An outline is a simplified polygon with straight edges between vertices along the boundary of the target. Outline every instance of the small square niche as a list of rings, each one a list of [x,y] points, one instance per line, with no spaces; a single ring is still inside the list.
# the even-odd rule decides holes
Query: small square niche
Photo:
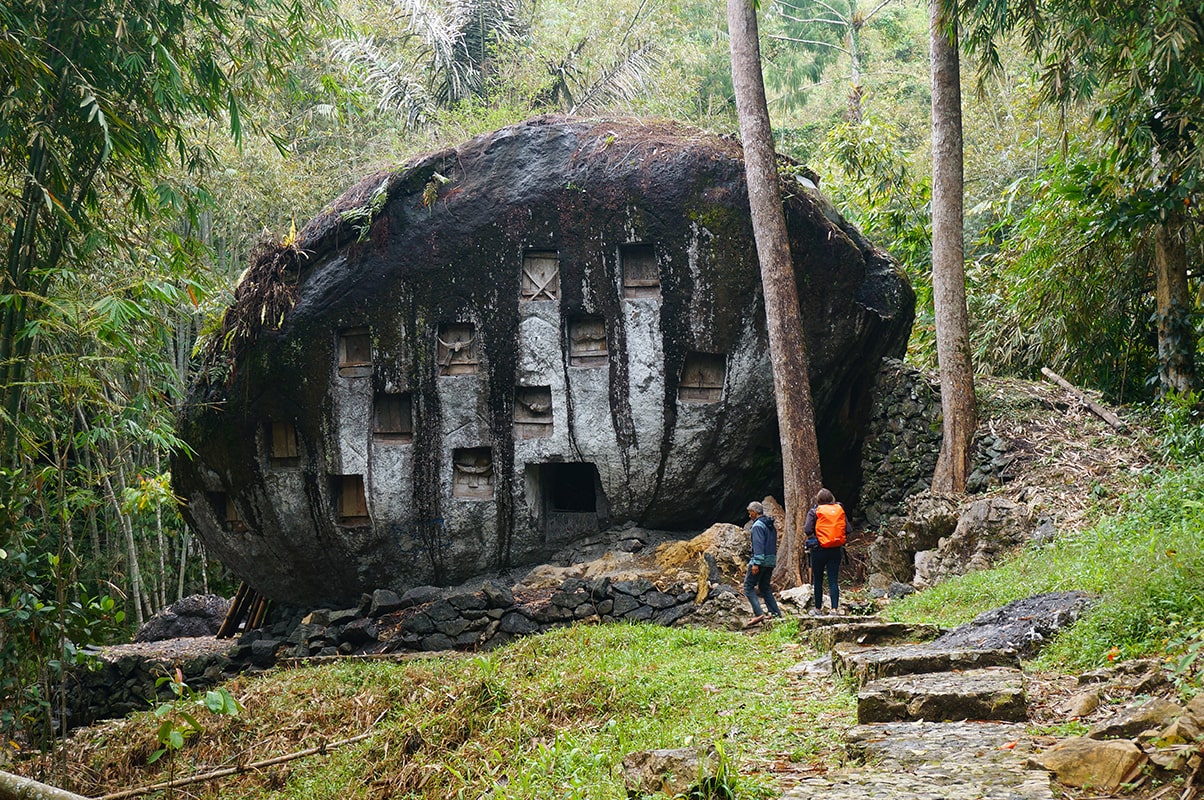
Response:
[[[370,332],[368,327],[356,327],[343,330],[339,333],[338,352],[338,363],[339,375],[343,377],[364,377],[372,375],[372,353]]]
[[[717,403],[722,401],[725,379],[726,355],[693,352],[687,354],[681,375],[678,391],[679,400],[684,403]]]
[[[224,492],[209,493],[209,502],[215,513],[223,531],[236,533],[246,532],[248,528],[232,498]]]
[[[600,367],[608,365],[607,341],[605,319],[600,316],[578,316],[570,319],[568,323],[570,354],[569,366],[582,367]]]
[[[556,250],[532,250],[524,253],[521,280],[520,298],[524,301],[557,300],[559,296],[560,281],[559,276],[559,256]]]
[[[334,475],[330,477],[332,495],[334,499],[336,520],[339,525],[350,526],[368,525],[370,521],[366,501],[365,488],[363,476],[358,474],[350,475]]]
[[[270,421],[265,428],[270,464],[274,467],[296,466],[299,462],[299,453],[295,423],[291,421]]]
[[[659,272],[653,243],[631,243],[619,246],[619,257],[623,278],[623,296],[628,299],[659,298],[660,294]]]
[[[514,411],[515,433],[517,439],[524,439],[544,438],[552,435],[553,416],[552,411],[552,396],[550,386],[532,386],[530,387],[518,387],[516,391]]]
[[[453,450],[453,474],[452,493],[453,497],[465,499],[494,499],[494,480],[491,447],[477,447],[475,448],[458,448]]]
[[[472,323],[450,323],[439,326],[437,334],[437,363],[439,376],[452,376],[474,374],[478,372],[479,361],[475,327]]]
[[[373,421],[373,433],[378,440],[405,443],[412,441],[413,432],[412,393],[391,393],[377,392],[374,397]]]

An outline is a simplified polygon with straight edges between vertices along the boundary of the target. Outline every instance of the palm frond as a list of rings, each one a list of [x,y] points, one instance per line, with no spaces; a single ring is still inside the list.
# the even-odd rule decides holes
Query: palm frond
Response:
[[[650,41],[636,42],[632,49],[621,55],[603,70],[599,76],[577,94],[579,99],[570,114],[611,104],[630,102],[647,90],[649,77],[659,62],[659,55],[656,45]]]

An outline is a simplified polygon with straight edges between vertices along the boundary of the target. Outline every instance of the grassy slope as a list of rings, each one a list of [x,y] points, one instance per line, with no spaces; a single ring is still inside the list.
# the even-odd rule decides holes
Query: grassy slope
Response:
[[[189,790],[195,796],[266,798],[492,797],[497,798],[623,798],[625,794],[617,767],[625,754],[643,749],[677,747],[714,738],[740,766],[739,798],[770,795],[768,779],[756,776],[772,762],[810,761],[832,750],[853,717],[852,699],[844,692],[821,691],[787,681],[783,670],[795,662],[796,626],[788,623],[755,635],[631,625],[581,626],[526,639],[481,657],[421,660],[404,663],[362,662],[267,673],[230,688],[247,708],[237,719],[205,717],[205,730],[177,757],[181,773],[230,763],[245,753],[248,761],[314,746],[322,735],[332,740],[361,733],[384,711],[376,736],[325,757],[308,758],[257,777],[245,777]],[[156,746],[154,717],[144,714],[80,736],[69,749],[74,775],[89,771],[96,779],[76,788],[92,795],[166,778],[166,767],[146,768],[146,759]]]
[[[1198,462],[1150,475],[1146,487],[1121,499],[1115,512],[1082,531],[1061,536],[1045,547],[1031,547],[997,568],[950,580],[891,607],[891,614],[899,619],[935,621],[948,625],[959,624],[988,609],[1041,592],[1076,589],[1097,593],[1102,601],[1080,623],[1058,637],[1042,658],[1045,663],[1075,669],[1097,666],[1111,659],[1175,651],[1178,639],[1204,636],[1204,465]]]

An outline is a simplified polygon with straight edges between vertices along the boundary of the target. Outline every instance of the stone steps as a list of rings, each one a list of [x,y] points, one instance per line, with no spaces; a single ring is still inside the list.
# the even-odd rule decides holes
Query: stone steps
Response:
[[[846,749],[853,765],[801,781],[783,794],[783,800],[957,800],[1055,800],[1047,771],[1027,766],[1033,739],[1024,731],[1027,708],[1019,656],[1014,650],[943,646],[913,642],[886,645],[897,637],[918,638],[935,634],[934,626],[909,627],[876,621],[868,624],[851,620],[806,631],[812,643],[830,647],[833,672],[858,686],[858,725],[846,736]]]
[[[825,800],[1030,800],[1054,800],[1047,772],[1028,768],[1026,764],[1030,749],[1023,724],[984,722],[939,723],[935,722],[898,722],[857,726],[848,735],[848,753],[864,765],[832,772],[821,778],[808,778],[785,792],[782,800],[810,800],[821,797]]]
[[[805,637],[814,646],[820,649],[829,650],[839,643],[850,643],[862,645],[878,645],[925,641],[934,639],[944,631],[935,625],[860,620],[816,627],[806,632]]]
[[[999,768],[981,772],[943,767],[940,762],[917,767],[915,772],[886,772],[869,769],[842,771],[823,778],[811,778],[800,782],[782,795],[782,800],[928,800],[1054,800],[1045,771],[1020,773],[1023,779],[1016,782],[1017,770]]]
[[[989,667],[961,672],[945,672],[887,677],[865,684],[858,693],[858,720],[859,724],[915,720],[941,721],[978,720],[1025,721],[1027,714],[1023,676],[1020,670],[1007,667]]]
[[[868,647],[842,641],[832,647],[833,671],[852,682],[859,688],[872,681],[895,676],[979,669],[989,667],[1008,667],[1018,669],[1020,665],[1019,657],[1014,650],[978,650],[966,648],[943,648],[920,644],[908,644],[879,647]]]
[[[814,632],[832,627],[860,624],[887,624],[878,616],[853,617],[837,614],[812,615],[808,614],[798,617],[800,633],[804,635],[809,635]]]

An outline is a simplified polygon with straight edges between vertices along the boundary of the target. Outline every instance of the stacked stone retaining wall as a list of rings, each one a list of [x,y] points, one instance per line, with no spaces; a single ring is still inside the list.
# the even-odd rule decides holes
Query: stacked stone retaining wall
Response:
[[[178,671],[192,690],[203,690],[245,671],[270,668],[283,660],[446,650],[482,651],[494,648],[520,637],[576,623],[645,622],[669,627],[696,613],[712,622],[728,617],[733,625],[748,609],[730,585],[708,585],[701,602],[697,584],[681,583],[659,586],[647,579],[622,580],[568,578],[558,588],[515,592],[499,583],[487,583],[476,592],[419,587],[400,597],[387,589],[364,595],[357,608],[277,611],[270,625],[244,633],[236,640],[182,639],[104,649],[90,668],[78,670],[68,683],[68,727],[145,710],[174,696],[170,684],[162,679]]]
[[[942,417],[938,377],[896,360],[887,358],[882,361],[873,392],[873,403],[861,452],[862,481],[859,505],[868,528],[875,529],[904,513],[906,499],[930,488],[940,450]],[[971,472],[967,480],[967,493],[982,493],[1013,478],[1017,456],[1013,443],[982,428],[976,433]]]

